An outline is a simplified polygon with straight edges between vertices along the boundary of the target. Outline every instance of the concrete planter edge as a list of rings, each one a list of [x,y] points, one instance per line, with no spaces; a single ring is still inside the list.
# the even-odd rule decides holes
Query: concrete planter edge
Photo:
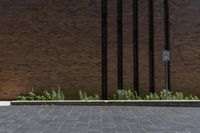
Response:
[[[11,101],[11,105],[55,105],[72,106],[152,106],[169,107],[200,107],[200,100],[91,100],[86,101],[82,100],[64,100],[62,101]]]

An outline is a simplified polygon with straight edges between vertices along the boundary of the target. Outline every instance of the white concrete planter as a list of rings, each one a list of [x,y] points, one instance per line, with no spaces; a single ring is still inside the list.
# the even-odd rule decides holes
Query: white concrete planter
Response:
[[[0,106],[10,106],[11,104],[11,102],[9,101],[0,101]]]

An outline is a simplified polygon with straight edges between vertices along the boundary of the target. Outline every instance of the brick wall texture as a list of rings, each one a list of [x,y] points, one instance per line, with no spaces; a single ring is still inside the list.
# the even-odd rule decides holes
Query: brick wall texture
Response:
[[[85,90],[92,94],[101,92],[101,0],[0,0],[0,100],[16,99],[18,95],[26,93],[33,87],[46,89],[60,85],[66,95],[66,99],[77,99],[79,89]],[[200,7],[200,0],[169,0],[170,8],[170,28],[171,68],[172,90],[180,90],[186,93],[191,93],[200,96]],[[148,88],[149,84],[148,79],[149,75],[148,50],[148,0],[139,0],[139,19],[140,27],[139,42],[139,52],[140,86],[140,90],[143,94],[148,92]],[[109,97],[115,91],[117,83],[117,71],[116,26],[116,0],[108,0],[108,81]],[[133,88],[132,77],[132,70],[133,66],[132,59],[132,18],[131,0],[124,0],[123,20],[124,26],[124,88]],[[155,52],[156,92],[164,88],[164,71],[162,58],[163,44],[163,3],[159,0],[155,0]]]

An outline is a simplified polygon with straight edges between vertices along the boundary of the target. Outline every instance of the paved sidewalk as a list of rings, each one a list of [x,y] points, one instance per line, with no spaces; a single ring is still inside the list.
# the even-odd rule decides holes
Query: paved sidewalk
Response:
[[[124,106],[126,107],[119,106],[115,107],[111,106],[110,107],[104,106],[91,106],[87,107],[83,106],[78,107],[76,106],[9,106],[5,107],[0,107],[0,133],[200,133],[200,108],[178,108],[168,107],[136,107]]]

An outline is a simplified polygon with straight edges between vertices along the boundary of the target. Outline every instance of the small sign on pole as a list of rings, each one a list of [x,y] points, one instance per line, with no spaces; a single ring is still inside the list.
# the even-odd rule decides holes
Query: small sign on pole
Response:
[[[166,61],[164,62],[169,61],[170,61],[170,52],[168,50],[164,50],[163,53],[163,61]]]

